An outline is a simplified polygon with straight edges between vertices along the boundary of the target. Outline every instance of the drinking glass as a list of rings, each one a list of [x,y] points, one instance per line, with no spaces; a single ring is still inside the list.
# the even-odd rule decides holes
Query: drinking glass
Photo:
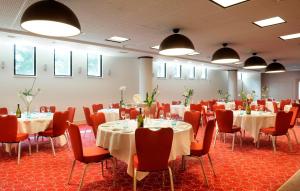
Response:
[[[41,113],[44,113],[46,110],[46,108],[44,107],[41,108]]]
[[[130,114],[129,113],[125,113],[125,119],[128,120],[130,119]]]
[[[125,111],[121,111],[121,119],[123,119],[124,121],[125,117]]]
[[[169,120],[171,119],[171,113],[167,112],[169,113],[166,113],[166,119]]]
[[[164,119],[164,111],[162,110],[161,109],[159,113],[160,119]]]

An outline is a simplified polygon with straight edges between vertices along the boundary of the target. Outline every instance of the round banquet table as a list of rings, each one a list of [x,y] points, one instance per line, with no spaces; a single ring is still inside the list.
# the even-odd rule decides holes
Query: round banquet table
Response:
[[[235,102],[226,102],[228,103],[222,102],[217,102],[218,105],[224,105],[225,107],[225,109],[230,110],[234,110],[235,108]]]
[[[185,111],[189,111],[191,109],[188,107],[183,106],[185,105],[172,105],[171,104],[170,109],[171,114],[176,114],[182,118],[184,117],[184,115]]]
[[[96,139],[96,145],[105,148],[109,150],[111,155],[119,160],[123,161],[128,165],[127,169],[127,173],[131,176],[133,176],[133,163],[132,156],[136,153],[135,138],[135,131],[138,123],[134,120],[120,120],[118,121],[108,122],[103,124],[99,126]],[[149,128],[154,131],[165,127],[170,127],[174,130],[174,135],[169,160],[175,160],[177,156],[188,155],[190,154],[190,145],[193,140],[193,132],[191,124],[179,121],[166,120],[148,119],[144,121],[144,128]],[[148,173],[142,172],[138,172],[137,179],[140,180],[144,178]]]
[[[106,122],[115,121],[119,120],[119,109],[102,109],[97,112],[102,112],[104,113]]]
[[[257,142],[259,133],[261,128],[274,127],[276,118],[276,114],[269,112],[253,111],[252,110],[250,115],[248,115],[243,111],[233,111],[234,117],[233,124],[238,127],[241,127],[241,129],[247,131],[254,139],[254,143],[256,143]]]

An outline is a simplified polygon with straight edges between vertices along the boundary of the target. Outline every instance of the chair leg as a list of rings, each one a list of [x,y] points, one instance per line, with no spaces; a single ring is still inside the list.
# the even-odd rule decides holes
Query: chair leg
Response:
[[[217,129],[215,134],[214,143],[213,147],[215,147],[217,137],[219,134],[219,130]]]
[[[76,160],[73,160],[72,166],[70,171],[67,184],[70,184],[70,182],[72,175],[76,162]]]
[[[38,152],[39,148],[38,142],[39,136],[37,136],[36,139],[36,152]]]
[[[18,144],[18,155],[17,164],[21,163],[20,162],[21,150],[22,143],[20,141]]]
[[[207,155],[212,169],[214,176],[216,176],[213,165],[211,158],[209,154],[209,152]]]
[[[202,161],[202,158],[201,157],[197,158],[199,159],[201,168],[204,176],[205,181],[205,185],[208,186],[208,183],[206,175],[204,169]]]
[[[273,148],[273,151],[276,152],[276,150],[275,137],[273,136],[271,136]]]
[[[288,143],[288,144],[290,152],[292,151],[292,148],[290,136],[288,132],[287,131],[286,137],[287,135]]]
[[[87,169],[89,165],[90,164],[86,164],[84,168],[84,169],[80,182],[79,186],[78,191],[80,191],[83,183],[85,174]]]
[[[65,132],[64,135],[64,136],[67,142],[67,144],[70,151],[71,149],[68,137]]]
[[[29,155],[31,155],[31,143],[30,138],[28,138],[29,148],[28,146],[29,150]]]
[[[170,167],[168,167],[170,180],[171,191],[174,191],[174,189],[173,176],[172,171]]]
[[[240,131],[240,145],[242,148],[242,144],[243,142],[242,138],[243,134],[242,136],[242,131]]]
[[[235,141],[236,133],[233,134],[232,147],[232,152],[234,149]]]
[[[258,135],[257,144],[256,142],[257,148],[259,148],[260,144],[260,137],[261,133],[259,133]]]
[[[137,170],[138,169],[134,168],[134,172],[133,183],[133,191],[136,191],[137,181]]]
[[[294,128],[291,129],[293,133],[297,144],[299,144],[296,134]]]
[[[224,145],[226,142],[226,133],[223,134],[224,140]]]
[[[103,165],[103,161],[101,161],[101,169],[102,175],[104,178],[104,170]]]
[[[186,156],[182,155],[182,170],[185,170],[186,168],[186,162],[185,164],[186,160],[185,162],[185,157]]]
[[[56,156],[54,146],[53,139],[50,137],[49,137],[52,149],[53,155]]]

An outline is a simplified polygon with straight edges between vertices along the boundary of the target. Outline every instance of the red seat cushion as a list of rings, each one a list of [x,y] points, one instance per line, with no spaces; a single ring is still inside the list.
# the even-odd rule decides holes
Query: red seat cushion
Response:
[[[102,148],[98,147],[85,147],[87,148],[83,148],[83,162],[85,163],[89,163],[98,162],[102,160],[104,160],[110,158],[110,152]]]
[[[46,129],[45,131],[41,132],[38,133],[39,136],[50,137],[54,136],[53,135],[53,129]]]
[[[27,139],[28,139],[28,134],[26,133],[18,133],[15,138],[15,139],[4,140],[3,142],[8,143],[18,143]]]
[[[269,128],[264,128],[260,129],[260,132],[262,132],[266,134],[275,135],[276,130],[275,129],[274,127],[267,127]]]
[[[202,143],[195,142],[191,142],[190,149],[190,154],[196,156],[202,156],[204,154],[203,151],[203,147]]]

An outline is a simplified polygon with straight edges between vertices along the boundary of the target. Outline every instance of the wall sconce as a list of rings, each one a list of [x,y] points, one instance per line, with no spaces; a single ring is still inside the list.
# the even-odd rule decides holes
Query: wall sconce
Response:
[[[1,65],[1,69],[5,69],[5,64],[2,60]]]
[[[78,74],[82,74],[82,67],[79,67],[78,70]]]
[[[44,70],[46,73],[47,69],[47,64],[44,64],[43,68],[43,72]]]

